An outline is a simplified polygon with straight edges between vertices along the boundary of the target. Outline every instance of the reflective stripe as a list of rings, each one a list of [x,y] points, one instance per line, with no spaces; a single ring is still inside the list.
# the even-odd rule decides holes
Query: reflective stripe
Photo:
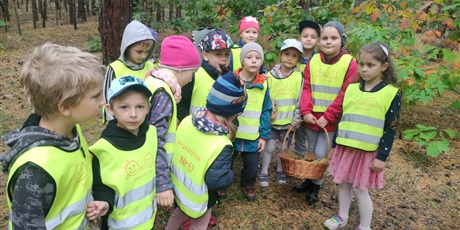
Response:
[[[115,194],[115,200],[114,205],[118,208],[116,209],[121,209],[130,204],[138,200],[140,200],[144,198],[154,191],[155,182],[152,179],[150,182],[140,187],[133,189],[129,191],[123,196],[121,197],[117,194]]]
[[[237,117],[241,118],[258,119],[260,119],[261,113],[262,112],[250,111],[245,111]]]
[[[317,99],[313,98],[313,104],[316,106],[327,107],[333,103],[333,100],[327,100]]]
[[[259,126],[249,126],[242,125],[238,126],[238,128],[237,132],[252,133],[250,134],[258,133],[259,131]]]
[[[193,114],[201,108],[203,107],[200,107],[191,105],[190,108],[190,114]]]
[[[296,99],[291,98],[289,99],[281,99],[275,100],[275,105],[278,106],[289,106],[297,103]]]
[[[107,223],[108,223],[109,228],[120,229],[130,229],[134,227],[142,224],[146,222],[151,219],[154,213],[154,211],[156,207],[156,200],[154,200],[154,205],[149,206],[145,209],[125,219],[119,220],[115,220],[111,218],[109,218]]]
[[[198,196],[201,196],[207,193],[207,187],[205,183],[201,186],[196,185],[195,183],[180,170],[175,166],[173,162],[171,164],[171,172],[186,188],[194,194]]]
[[[294,112],[278,112],[277,117],[276,115],[276,120],[279,120],[291,118],[294,116]]]
[[[346,114],[342,117],[341,121],[348,122],[354,122],[371,126],[378,128],[380,128],[384,127],[384,121],[380,119],[362,115],[354,114]]]
[[[311,84],[311,90],[317,92],[332,94],[336,95],[340,93],[341,87],[336,87],[320,85]]]
[[[346,130],[338,130],[337,135],[341,137],[359,141],[371,144],[378,145],[380,144],[381,137],[363,133]]]
[[[60,212],[57,216],[52,219],[49,220],[45,222],[47,229],[53,229],[55,228],[64,222],[68,217],[77,215],[86,212],[87,205],[91,200],[92,202],[93,198],[90,190],[85,194],[87,195],[78,201],[68,206]],[[88,219],[85,217],[83,221],[80,226],[82,226],[86,227],[88,223]]]
[[[174,143],[175,141],[175,133],[166,133],[165,138],[167,143]]]

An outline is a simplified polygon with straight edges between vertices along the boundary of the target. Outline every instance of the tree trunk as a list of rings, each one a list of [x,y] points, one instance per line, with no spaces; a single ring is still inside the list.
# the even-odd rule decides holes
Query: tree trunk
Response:
[[[43,0],[42,4],[43,4],[41,13],[42,21],[42,26],[44,29],[46,25],[47,15],[47,0]]]
[[[8,5],[8,0],[3,0],[1,6],[2,6],[2,10],[4,17],[7,20],[5,21],[10,21],[10,17],[8,8],[9,4]]]
[[[86,22],[87,20],[85,9],[85,0],[78,0],[78,18],[81,18],[83,22]]]
[[[20,22],[17,10],[17,4],[15,4],[15,1],[17,1],[17,0],[13,0],[13,3],[15,15],[17,21],[17,25],[18,31],[20,36],[22,36],[22,32],[20,26]]]
[[[99,30],[101,37],[102,46],[103,64],[106,65],[118,59],[120,55],[120,48],[123,32],[127,24],[131,21],[132,16],[132,12],[133,0],[100,0],[99,26]]]
[[[33,27],[34,29],[37,28],[36,22],[38,21],[38,17],[37,6],[36,0],[31,0],[32,2],[33,22]]]
[[[157,22],[161,22],[161,6],[159,2],[157,1],[154,2],[154,6],[156,13],[156,20]]]
[[[60,24],[58,23],[58,19],[59,13],[58,15],[59,5],[59,0],[55,0],[54,3],[55,1],[55,21],[56,25]]]

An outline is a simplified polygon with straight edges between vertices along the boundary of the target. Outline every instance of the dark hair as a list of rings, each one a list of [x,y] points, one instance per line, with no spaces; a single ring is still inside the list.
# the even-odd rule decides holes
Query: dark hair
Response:
[[[397,78],[393,64],[391,60],[391,55],[390,50],[388,45],[380,42],[373,42],[367,44],[363,47],[360,50],[359,54],[364,53],[370,54],[378,61],[382,64],[383,64],[388,61],[388,66],[386,70],[382,73],[382,80],[393,85],[395,85],[397,81]]]

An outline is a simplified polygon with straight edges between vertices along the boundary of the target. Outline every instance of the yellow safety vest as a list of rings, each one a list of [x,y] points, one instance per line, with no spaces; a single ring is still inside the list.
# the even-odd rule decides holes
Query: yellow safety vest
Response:
[[[207,97],[211,88],[215,81],[205,70],[203,67],[200,67],[196,73],[195,72],[194,84],[193,88],[191,101],[190,106],[190,113],[193,114],[198,110],[201,108],[205,108],[206,107],[206,103]]]
[[[238,45],[234,45],[232,49],[231,48],[233,62],[232,65],[233,70],[231,71],[235,71],[241,67],[240,56],[242,49]]]
[[[207,186],[205,182],[205,175],[208,169],[220,153],[221,153],[225,146],[233,145],[226,135],[212,135],[206,134],[196,129],[192,123],[192,116],[190,115],[183,119],[178,128],[177,133],[176,143],[171,165],[171,179],[174,185],[175,200],[180,209],[191,218],[196,218],[200,217],[206,212],[209,198]]]
[[[267,85],[267,81],[264,81],[263,85],[263,89],[256,87],[246,89],[247,95],[248,93],[248,98],[246,106],[242,114],[237,117],[239,124],[236,135],[236,138],[248,140],[256,140],[259,136],[260,119],[262,112],[265,97],[268,86]]]
[[[302,72],[304,72],[306,65],[307,64],[303,64],[299,62],[298,62],[296,66],[297,66],[298,69]]]
[[[115,191],[115,196],[113,212],[108,216],[108,225],[109,229],[136,229],[143,230],[153,228],[156,212],[156,172],[155,167],[157,147],[157,134],[155,126],[149,125],[144,145],[137,149],[129,151],[118,149],[105,139],[98,140],[90,149],[98,159],[100,163],[100,174],[103,184],[111,188]]]
[[[270,88],[270,94],[278,111],[278,113],[276,117],[272,123],[272,125],[288,125],[292,122],[294,115],[294,110],[295,110],[300,96],[300,92],[302,88],[303,79],[301,71],[293,71],[290,75],[285,78],[275,78],[269,71],[268,85]]]
[[[328,106],[332,104],[335,99],[340,92],[350,63],[353,58],[348,54],[344,54],[337,63],[333,64],[326,64],[321,61],[321,55],[314,55],[310,62],[310,80],[313,103],[313,112],[325,112]]]
[[[385,122],[385,116],[391,105],[392,100],[396,96],[398,89],[392,85],[388,85],[376,92],[364,92],[359,89],[359,83],[355,83],[349,85],[345,93],[343,104],[343,114],[338,126],[336,142],[341,145],[347,146],[367,151],[374,151],[378,149],[381,139]]]
[[[121,77],[130,75],[138,78],[143,79],[146,73],[151,70],[155,67],[155,64],[149,61],[148,61],[144,64],[144,68],[137,70],[133,70],[129,68],[122,62],[118,60],[116,60],[110,64],[114,72],[116,78],[120,78]]]
[[[53,179],[56,185],[56,192],[53,204],[45,218],[46,229],[64,230],[73,229],[87,229],[89,225],[89,221],[85,216],[88,203],[93,200],[91,193],[91,189],[93,181],[92,167],[91,165],[92,157],[88,150],[86,141],[81,133],[80,126],[76,126],[80,141],[80,148],[72,152],[67,152],[52,146],[40,146],[32,148],[23,153],[13,164],[10,171],[7,184],[7,201],[10,213],[12,210],[12,188],[10,182],[17,169],[29,162],[33,162],[47,172]],[[10,229],[12,229],[11,218],[9,222]]]
[[[145,78],[145,82],[149,88],[153,95],[156,91],[163,89],[166,91],[170,98],[172,102],[173,106],[172,111],[172,115],[169,121],[169,126],[165,136],[166,142],[164,146],[166,150],[167,156],[168,164],[170,164],[173,152],[173,148],[175,141],[175,135],[177,127],[177,106],[174,98],[173,93],[169,85],[165,82],[164,81],[153,76],[152,76]]]

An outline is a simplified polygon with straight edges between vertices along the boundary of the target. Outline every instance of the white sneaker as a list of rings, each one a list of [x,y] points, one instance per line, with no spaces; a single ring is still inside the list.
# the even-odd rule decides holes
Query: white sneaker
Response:
[[[330,230],[336,230],[336,229],[345,227],[347,223],[347,222],[346,218],[345,220],[338,215],[335,215],[325,221],[324,222],[325,227],[329,229]]]
[[[259,178],[259,183],[261,187],[268,187],[269,184],[268,179],[268,175],[261,175]]]

